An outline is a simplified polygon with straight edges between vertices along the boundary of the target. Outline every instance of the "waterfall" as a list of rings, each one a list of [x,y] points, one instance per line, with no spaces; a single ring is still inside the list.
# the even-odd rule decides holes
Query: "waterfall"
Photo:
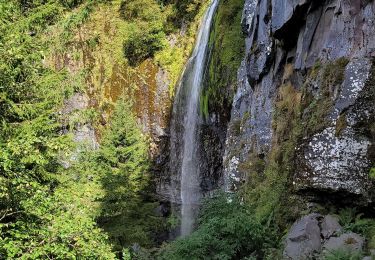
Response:
[[[175,185],[172,196],[181,203],[181,224],[180,235],[184,236],[188,235],[193,231],[194,223],[199,207],[199,203],[202,196],[200,185],[200,161],[197,140],[200,120],[199,113],[199,97],[202,86],[202,79],[204,75],[209,38],[212,21],[214,15],[218,4],[218,0],[213,0],[204,17],[198,35],[195,48],[187,64],[184,72],[179,84],[174,103],[172,115],[171,132],[171,156],[170,167],[172,174],[176,175]]]

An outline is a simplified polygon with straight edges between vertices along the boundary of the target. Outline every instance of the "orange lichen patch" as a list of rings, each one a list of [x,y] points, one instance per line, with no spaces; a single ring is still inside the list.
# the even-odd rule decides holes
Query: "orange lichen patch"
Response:
[[[354,244],[358,243],[356,239],[352,237],[350,237],[345,240],[345,244],[351,245],[349,244]]]
[[[134,107],[138,115],[142,114],[145,112],[152,116],[155,112],[155,99],[157,87],[156,82],[156,76],[159,69],[150,61],[144,61],[140,66],[139,70],[144,73],[136,75],[132,83],[136,85],[135,101]],[[148,110],[146,111],[143,110]]]

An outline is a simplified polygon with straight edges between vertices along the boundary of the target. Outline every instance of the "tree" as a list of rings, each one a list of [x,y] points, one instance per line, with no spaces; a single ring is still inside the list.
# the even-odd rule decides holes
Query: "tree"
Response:
[[[155,214],[155,199],[151,197],[149,168],[148,147],[147,139],[142,133],[138,126],[134,116],[131,112],[131,105],[123,99],[120,99],[115,106],[111,120],[111,124],[103,136],[101,147],[96,156],[97,171],[101,173],[102,179],[102,183],[105,194],[101,202],[102,213],[99,219],[99,223],[108,233],[115,246],[115,251],[120,252],[134,243],[138,243],[144,246],[151,246],[153,243],[152,239],[153,235],[161,225],[162,221],[160,217]]]
[[[77,82],[64,71],[57,72],[43,66],[43,55],[48,49],[48,42],[41,36],[44,29],[59,18],[63,8],[57,1],[19,1],[11,0],[1,3],[0,8],[0,165],[0,254],[3,259],[41,259],[45,258],[64,259],[80,258],[109,259],[114,258],[106,236],[97,226],[95,219],[95,208],[89,206],[84,200],[94,201],[100,189],[95,189],[91,192],[86,192],[94,183],[73,180],[72,172],[64,170],[60,163],[61,155],[72,150],[73,143],[69,135],[61,135],[61,119],[59,114],[65,98],[72,94]]]

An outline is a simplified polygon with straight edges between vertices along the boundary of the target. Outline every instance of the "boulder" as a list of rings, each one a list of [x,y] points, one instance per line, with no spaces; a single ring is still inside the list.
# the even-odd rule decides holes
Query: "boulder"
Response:
[[[363,249],[364,243],[365,242],[364,238],[357,234],[352,232],[348,232],[343,234],[338,237],[332,237],[325,242],[323,247],[325,252],[326,251],[331,251],[340,249],[347,250],[351,252],[357,251],[361,251]]]
[[[339,223],[337,218],[331,215],[326,215],[328,216],[325,216],[321,223],[321,233],[323,238],[326,239],[327,239],[333,236],[334,235],[339,234],[339,233],[342,229],[341,225]]]
[[[318,214],[311,214],[302,218],[293,224],[287,236],[285,249],[283,253],[284,258],[289,259],[307,259],[312,257],[320,252],[322,247],[320,233],[319,221],[317,220],[322,216]]]

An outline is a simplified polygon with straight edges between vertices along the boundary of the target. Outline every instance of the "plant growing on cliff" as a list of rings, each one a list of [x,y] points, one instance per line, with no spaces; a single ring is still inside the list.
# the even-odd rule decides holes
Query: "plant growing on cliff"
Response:
[[[206,73],[206,79],[204,88],[201,94],[201,112],[207,119],[210,109],[216,108],[215,112],[222,109],[228,109],[232,101],[231,93],[235,93],[237,71],[240,65],[244,52],[244,39],[241,28],[241,23],[242,11],[244,0],[233,0],[231,1],[222,1],[219,5],[210,36],[210,43],[209,58]]]
[[[303,120],[304,128],[304,136],[310,136],[323,129],[327,124],[327,117],[333,105],[333,101],[332,99],[334,91],[343,82],[344,78],[345,67],[349,62],[347,58],[341,58],[333,62],[323,65],[319,61],[312,69],[306,79],[303,91],[304,103],[304,107],[305,111]],[[311,90],[309,84],[314,81],[321,82],[320,94],[316,98],[312,97]],[[345,125],[345,116],[343,115],[340,119],[336,134],[339,135]]]
[[[122,16],[128,24],[129,35],[124,42],[124,54],[130,65],[134,66],[148,58],[152,57],[155,52],[163,48],[166,43],[165,34],[163,27],[163,23],[164,19],[160,5],[155,0],[133,0],[129,1],[124,1],[121,3],[120,12]]]
[[[375,180],[375,167],[374,167],[370,169],[369,175],[371,179]]]

